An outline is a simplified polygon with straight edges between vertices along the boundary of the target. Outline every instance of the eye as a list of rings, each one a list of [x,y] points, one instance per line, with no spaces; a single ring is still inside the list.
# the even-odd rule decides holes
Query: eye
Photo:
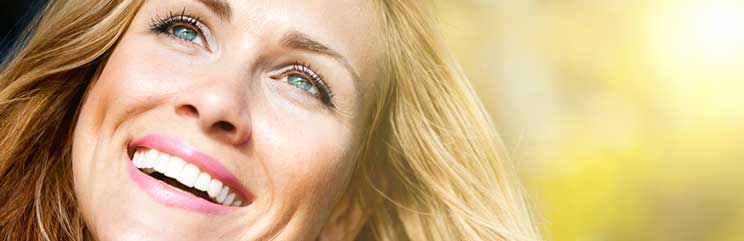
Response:
[[[188,14],[187,15],[185,10],[180,13],[176,13],[170,12],[165,18],[157,17],[153,19],[150,29],[155,32],[161,34],[165,34],[178,40],[186,41],[206,48],[207,46],[204,37],[204,33],[208,32],[206,27],[199,19]]]
[[[283,68],[275,75],[270,78],[281,81],[293,86],[322,101],[327,106],[336,108],[333,99],[333,94],[330,88],[319,74],[314,71],[306,64],[296,63]]]
[[[193,42],[196,44],[204,46],[204,42],[202,38],[199,34],[199,32],[192,28],[191,27],[179,25],[180,26],[175,26],[170,29],[169,33],[178,38],[181,39],[188,41]]]
[[[294,86],[305,91],[306,91],[315,96],[319,96],[319,93],[318,88],[313,85],[312,81],[301,75],[296,74],[292,74],[280,79],[283,81],[289,83],[289,84]]]

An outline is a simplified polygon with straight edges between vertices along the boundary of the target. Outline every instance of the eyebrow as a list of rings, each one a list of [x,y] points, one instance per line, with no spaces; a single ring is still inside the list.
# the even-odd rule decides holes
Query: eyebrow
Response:
[[[221,19],[229,21],[231,18],[232,14],[232,10],[229,4],[224,0],[197,0],[204,5],[213,12],[218,15]]]
[[[342,64],[351,74],[355,82],[359,83],[360,79],[358,74],[345,58],[340,54],[336,51],[318,42],[311,39],[306,35],[300,32],[294,31],[290,31],[285,34],[281,41],[280,41],[283,47],[288,48],[308,51],[317,53],[328,56],[334,59]]]
[[[303,33],[296,31],[290,31],[285,34],[281,41],[282,45],[287,48],[303,50],[317,53],[329,56],[341,63],[351,74],[355,82],[358,83],[360,79],[359,75],[344,57],[336,51],[318,42],[313,40]],[[229,4],[226,0],[197,0],[224,20],[230,21],[232,14],[232,10]]]

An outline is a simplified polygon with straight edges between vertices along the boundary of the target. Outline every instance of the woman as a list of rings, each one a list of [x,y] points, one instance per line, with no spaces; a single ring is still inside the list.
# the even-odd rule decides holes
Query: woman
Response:
[[[294,2],[213,0],[112,0],[51,1],[14,57],[5,63],[0,80],[0,176],[0,236],[5,240],[539,240],[512,169],[500,154],[497,135],[465,78],[446,55],[420,5],[407,0]]]

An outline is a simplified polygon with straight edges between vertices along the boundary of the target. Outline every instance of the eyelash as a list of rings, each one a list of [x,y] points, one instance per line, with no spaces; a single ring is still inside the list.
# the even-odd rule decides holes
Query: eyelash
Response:
[[[283,68],[280,73],[275,76],[272,76],[272,79],[279,79],[288,77],[293,74],[300,74],[311,82],[313,86],[317,87],[319,90],[319,95],[314,97],[318,98],[327,106],[334,108],[336,107],[334,100],[334,94],[329,86],[325,82],[323,77],[315,71],[313,69],[309,64],[301,62],[296,62],[290,65]]]
[[[205,32],[207,32],[206,27],[197,17],[188,14],[184,8],[180,13],[170,12],[164,18],[157,16],[153,18],[150,26],[150,30],[158,34],[165,34],[179,41],[185,41],[191,44],[197,44],[192,41],[187,40],[179,37],[170,32],[171,28],[179,25],[183,25],[196,31],[198,36],[204,40]],[[287,78],[293,74],[298,74],[309,80],[314,87],[318,88],[320,93],[316,95],[303,90],[314,97],[319,99],[327,106],[335,108],[334,95],[330,87],[325,82],[323,77],[319,74],[308,64],[300,62],[295,62],[294,64],[284,67],[278,75],[271,77],[275,79]],[[208,48],[206,40],[203,47]]]
[[[150,30],[156,33],[161,34],[165,34],[177,40],[185,41],[191,44],[198,44],[188,40],[179,37],[170,32],[170,29],[180,25],[185,26],[193,30],[197,33],[197,37],[201,37],[204,42],[204,46],[202,47],[208,48],[205,37],[205,32],[207,32],[205,24],[202,23],[199,18],[187,13],[185,8],[180,12],[168,12],[166,17],[155,16],[152,20],[150,26]]]

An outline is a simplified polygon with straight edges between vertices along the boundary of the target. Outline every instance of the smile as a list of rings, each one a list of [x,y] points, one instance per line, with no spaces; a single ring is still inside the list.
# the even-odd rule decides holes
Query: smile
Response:
[[[134,153],[133,163],[139,170],[146,173],[155,178],[182,190],[211,201],[220,204],[227,206],[241,206],[243,202],[243,197],[236,197],[236,193],[231,190],[231,188],[223,184],[220,180],[213,178],[207,173],[202,171],[194,165],[186,162],[182,159],[153,149],[139,149]]]
[[[130,145],[130,175],[138,185],[158,201],[167,205],[212,214],[222,214],[250,204],[250,197],[245,189],[230,172],[214,159],[173,138],[163,136],[151,135],[133,141]]]

